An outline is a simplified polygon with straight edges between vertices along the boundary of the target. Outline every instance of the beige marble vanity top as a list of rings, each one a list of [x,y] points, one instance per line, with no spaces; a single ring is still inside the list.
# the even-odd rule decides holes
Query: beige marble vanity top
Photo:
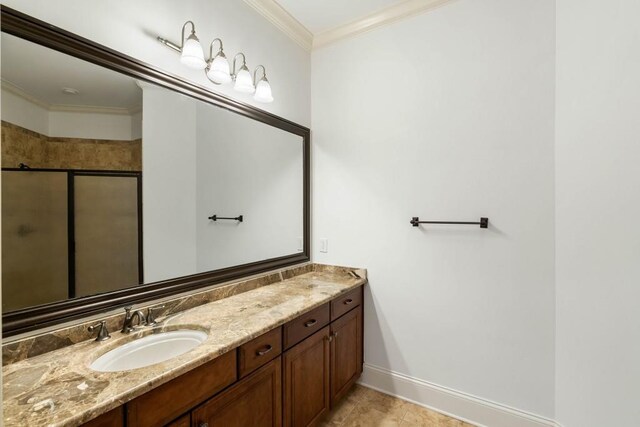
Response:
[[[169,316],[153,329],[147,327],[128,335],[112,333],[112,339],[100,343],[90,340],[4,366],[3,371],[3,414],[5,426],[76,426],[112,409],[235,348],[248,341],[366,282],[366,270],[356,270],[360,277],[350,275],[344,270],[314,271],[203,305]],[[205,330],[209,335],[204,343],[189,352],[165,362],[131,371],[107,373],[93,371],[88,367],[97,357],[125,342],[159,330],[190,329]]]

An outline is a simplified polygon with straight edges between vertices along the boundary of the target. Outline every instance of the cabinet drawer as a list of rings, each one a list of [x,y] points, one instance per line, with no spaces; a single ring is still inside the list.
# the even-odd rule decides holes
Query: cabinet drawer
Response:
[[[121,406],[97,417],[89,421],[82,426],[84,427],[120,427],[124,426],[123,406]]]
[[[268,332],[239,347],[238,352],[238,364],[239,376],[242,378],[261,366],[272,360],[282,353],[282,328],[279,327]]]
[[[331,301],[331,319],[332,321],[338,318],[355,307],[362,304],[362,287],[359,287]]]
[[[127,427],[155,426],[164,425],[178,417],[212,396],[227,386],[235,382],[237,378],[236,361],[236,350],[233,350],[156,388],[126,404],[127,416]]]
[[[307,313],[306,313],[284,325],[284,345],[285,349],[292,346],[321,329],[329,323],[330,319],[330,310],[329,303],[327,303]]]

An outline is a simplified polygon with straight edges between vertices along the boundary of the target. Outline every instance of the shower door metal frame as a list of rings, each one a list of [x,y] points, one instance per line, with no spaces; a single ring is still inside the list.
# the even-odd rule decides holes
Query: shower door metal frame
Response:
[[[68,243],[67,241],[68,280],[67,295],[69,299],[76,297],[75,275],[76,277],[75,266],[75,187],[74,178],[77,176],[100,176],[127,177],[136,179],[138,246],[137,254],[138,258],[137,262],[138,266],[138,284],[144,283],[143,264],[143,241],[142,184],[142,172],[130,171],[98,170],[68,169],[40,168],[1,168],[2,172],[20,172],[24,173],[33,172],[38,172],[65,173],[67,181],[67,215]]]

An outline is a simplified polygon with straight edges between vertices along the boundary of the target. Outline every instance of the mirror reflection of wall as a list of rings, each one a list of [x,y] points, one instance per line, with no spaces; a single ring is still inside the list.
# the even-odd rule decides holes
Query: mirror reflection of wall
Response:
[[[303,146],[301,137],[214,106],[156,86],[142,84],[144,95],[143,130],[145,137],[143,145],[145,178],[144,183],[144,220],[145,276],[150,281],[211,270],[295,253],[302,251],[303,209]],[[215,214],[225,217],[243,216],[243,223],[231,220],[213,222],[207,218]]]
[[[2,244],[3,311],[7,311],[136,285],[142,281],[142,268],[139,220],[141,216],[139,186],[142,170],[142,92],[133,79],[9,35],[2,33]],[[96,238],[100,232],[106,237]]]
[[[4,312],[136,286],[299,253],[303,248],[304,211],[303,206],[303,137],[267,124],[3,33],[2,38],[2,302]],[[219,217],[243,217],[243,221],[208,219],[215,214]]]

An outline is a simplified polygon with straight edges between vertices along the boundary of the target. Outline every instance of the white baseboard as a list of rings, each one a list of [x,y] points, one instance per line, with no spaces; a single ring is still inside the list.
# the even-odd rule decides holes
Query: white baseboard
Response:
[[[363,374],[359,382],[363,385],[417,404],[442,413],[482,427],[563,427],[553,420],[524,411],[421,380],[372,365],[365,364]]]

